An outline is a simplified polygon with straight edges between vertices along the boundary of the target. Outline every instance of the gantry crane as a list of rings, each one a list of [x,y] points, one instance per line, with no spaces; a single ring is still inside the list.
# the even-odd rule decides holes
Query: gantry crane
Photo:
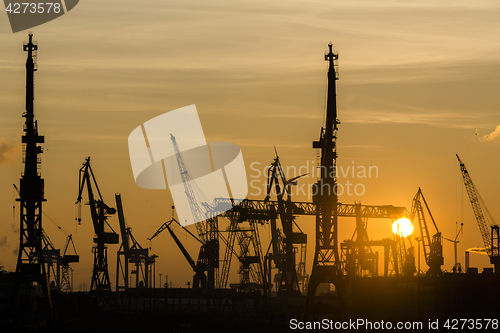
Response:
[[[108,217],[116,213],[116,209],[111,207],[104,203],[103,199],[90,164],[90,157],[88,157],[80,170],[79,177],[79,192],[76,204],[78,204],[78,223],[81,224],[81,204],[84,187],[87,187],[91,215],[94,228],[95,236],[93,240],[96,245],[91,249],[94,255],[93,271],[90,292],[101,293],[111,292],[111,286],[108,269],[107,252],[107,248],[106,244],[119,244],[118,236],[107,222]],[[94,199],[93,183],[98,195],[98,199]],[[106,224],[111,229],[111,233],[105,230]]]
[[[444,262],[442,251],[442,236],[432,215],[432,214],[420,188],[419,188],[413,199],[411,214],[411,220],[414,221],[416,217],[418,219],[423,245],[425,260],[429,268],[425,275],[435,277],[439,277],[444,276],[441,267]],[[428,227],[423,208],[422,200],[431,220],[435,230],[435,233],[431,235]]]
[[[241,202],[230,210],[226,210],[228,206],[232,204],[230,199],[226,198],[216,198],[213,205],[214,212],[230,218],[232,227],[236,229],[237,221],[249,220],[254,225],[257,223],[276,223],[278,207],[278,202],[270,200],[254,200],[246,199]],[[398,220],[397,219],[410,216],[410,213],[403,207],[397,207],[390,205],[362,205],[361,203],[349,204],[337,203],[337,213],[338,217],[347,217],[354,218],[358,221],[369,218]],[[348,241],[344,243],[346,256],[352,254],[358,248],[374,246],[384,246],[384,276],[388,276],[390,260],[392,260],[395,273],[399,275],[399,267],[397,263],[397,257],[396,242],[391,239],[384,239],[380,241],[365,240]],[[317,204],[309,202],[292,202],[292,211],[294,215],[300,215],[315,216],[317,213]],[[222,279],[227,273],[229,260],[225,260],[223,266]],[[284,253],[284,250],[276,248],[272,250],[275,253]],[[270,254],[265,256],[268,265],[271,261]],[[342,265],[341,270],[344,271],[345,267],[345,260],[342,260]],[[267,272],[266,277],[269,273],[271,268],[266,265]],[[271,230],[277,230],[276,227],[271,227]],[[276,246],[284,244],[277,242]],[[226,254],[226,257],[232,258]],[[272,242],[269,246],[273,246]]]
[[[244,214],[240,214],[230,210],[231,211],[219,212],[222,216],[228,218],[230,223],[226,231],[228,235],[226,240],[220,233],[219,236],[225,244],[225,253],[217,287],[224,290],[227,286],[228,277],[233,255],[237,258],[240,264],[238,272],[240,279],[240,283],[236,286],[238,291],[245,292],[252,292],[256,290],[262,290],[265,297],[268,294],[266,288],[267,284],[265,269],[263,265],[262,251],[258,229],[258,225],[262,225],[264,221],[269,220],[270,216],[267,214],[254,214],[250,211]],[[235,249],[235,241],[238,245],[240,250],[238,254]],[[231,199],[226,199],[234,206],[234,202]],[[275,219],[278,214],[274,214]]]
[[[465,165],[461,160],[457,154],[456,156],[458,160],[466,189],[482,236],[486,251],[490,259],[490,263],[494,265],[495,271],[496,273],[500,273],[500,227],[496,224],[484,203],[481,205],[480,200],[482,201],[476,188],[474,185]],[[486,219],[482,208],[486,211],[489,222]]]
[[[126,227],[121,196],[120,194],[115,194],[115,198],[117,207],[122,243],[117,253],[116,291],[125,290],[131,287],[129,284],[129,273],[135,273],[135,286],[147,288],[150,286],[150,278],[151,266],[155,264],[156,255],[149,256],[149,248],[143,248],[137,241],[133,235],[131,227]],[[135,269],[129,272],[129,263],[135,264]]]
[[[70,271],[72,272],[70,265],[71,263],[75,263],[79,262],[79,255],[77,254],[75,246],[72,237],[71,233],[67,238],[62,257],[60,259],[61,264],[62,268],[60,288],[61,292],[68,292],[72,291],[72,277],[70,280]],[[71,243],[74,255],[69,253]]]
[[[378,258],[376,254],[372,251],[367,231],[368,218],[366,217],[362,218],[360,213],[362,208],[361,202],[355,203],[356,223],[356,228],[350,240],[347,240],[341,243],[342,261],[345,267],[344,270],[349,277],[373,276],[377,276],[377,262]],[[396,270],[395,270],[396,274],[400,273]]]

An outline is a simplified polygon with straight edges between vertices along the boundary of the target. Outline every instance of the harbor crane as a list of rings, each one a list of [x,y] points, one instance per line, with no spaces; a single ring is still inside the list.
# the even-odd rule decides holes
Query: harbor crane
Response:
[[[43,246],[42,251],[44,260],[44,264],[46,265],[47,280],[49,283],[49,288],[52,290],[60,290],[60,284],[61,280],[60,271],[61,273],[60,264],[61,264],[60,259],[60,249],[56,249],[54,245],[45,231],[46,230],[42,230],[42,244]]]
[[[203,202],[199,202],[195,195],[192,184],[194,182],[187,168],[177,143],[174,135],[170,134],[179,170],[185,191],[194,220],[199,222],[195,223],[199,239],[202,243],[198,257],[198,262],[203,263],[200,267],[206,267],[207,275],[207,289],[215,289],[216,281],[218,277],[219,259],[219,237],[217,216],[213,212],[212,207],[207,203]]]
[[[302,232],[293,233],[293,225],[295,222],[295,217],[293,214],[293,203],[291,199],[291,186],[297,184],[297,179],[306,175],[301,175],[287,180],[284,174],[279,158],[276,153],[276,157],[268,171],[268,180],[266,197],[263,201],[269,201],[274,186],[277,202],[278,211],[283,229],[284,237],[279,237],[275,219],[271,219],[271,227],[274,262],[280,271],[280,280],[278,286],[278,294],[296,294],[300,295],[299,285],[295,261],[295,257],[294,244],[307,244],[307,236]],[[282,184],[280,187],[280,180]]]
[[[19,198],[15,200],[20,202],[20,239],[15,275],[15,281],[12,287],[10,302],[12,311],[15,312],[19,292],[24,284],[38,283],[42,287],[44,298],[44,310],[39,311],[50,321],[52,320],[52,304],[42,250],[42,203],[46,201],[44,194],[44,181],[39,171],[41,160],[39,155],[44,151],[40,144],[44,144],[44,136],[39,135],[38,126],[34,113],[34,72],[37,71],[36,58],[38,46],[33,40],[33,34],[30,33],[28,42],[23,45],[23,50],[28,52],[26,63],[26,88],[25,111],[22,116],[25,118],[24,133],[22,137],[24,171],[21,176],[20,183]]]
[[[126,227],[121,196],[120,194],[115,194],[115,198],[119,221],[122,243],[117,253],[116,291],[127,290],[131,287],[129,284],[129,273],[135,272],[135,286],[138,287],[148,288],[151,284],[150,282],[151,278],[150,274],[152,265],[155,264],[156,255],[149,256],[149,248],[143,248],[137,241],[133,235],[131,227]],[[129,271],[129,262],[135,265],[134,270]]]
[[[264,295],[267,295],[267,291],[266,286],[271,286],[267,283],[270,279],[266,279],[265,269],[263,262],[262,252],[258,226],[269,220],[271,217],[276,218],[278,214],[265,214],[255,213],[250,210],[243,214],[230,210],[217,212],[222,216],[228,219],[230,223],[225,231],[228,233],[227,240],[219,230],[219,235],[226,247],[222,267],[219,276],[217,288],[222,289],[226,288],[233,255],[237,258],[240,264],[238,272],[240,279],[239,284],[231,284],[231,288],[236,287],[237,290],[243,292],[252,292],[256,290],[262,290]],[[227,200],[226,203],[235,207],[234,200],[218,198],[214,201],[216,207],[218,200]],[[235,242],[239,247],[239,254],[235,249]]]
[[[79,192],[76,204],[78,205],[78,215],[77,219],[79,224],[81,223],[81,204],[84,188],[87,187],[91,216],[94,228],[95,236],[93,240],[95,244],[92,248],[94,256],[93,272],[90,291],[101,294],[111,292],[111,286],[108,269],[107,252],[107,248],[106,244],[119,244],[119,239],[118,234],[114,231],[107,221],[108,217],[116,213],[116,209],[111,207],[104,203],[103,199],[96,180],[90,164],[90,157],[88,157],[80,170],[79,177]],[[98,195],[97,200],[94,196],[93,184]],[[105,231],[106,224],[112,231]]]
[[[174,222],[183,228],[195,239],[201,243],[201,240],[199,239],[188,230],[183,227],[174,217],[172,219],[164,223],[160,227],[148,240],[152,240],[165,230],[168,230],[173,239],[192,268],[195,274],[193,278],[193,289],[205,289],[207,285],[207,277],[205,273],[207,269],[206,263],[199,258],[196,263],[183,245],[170,226]]]
[[[425,260],[429,268],[426,273],[427,276],[434,277],[442,277],[443,273],[441,267],[443,265],[444,261],[442,253],[442,236],[432,215],[432,214],[420,188],[419,188],[413,199],[411,214],[411,221],[418,219],[421,236],[423,244],[423,248]],[[435,233],[431,235],[424,212],[423,204],[431,220],[434,227]]]
[[[457,154],[456,154],[460,167],[465,187],[466,188],[471,205],[482,236],[486,252],[490,258],[490,263],[494,265],[495,271],[496,273],[500,273],[500,226],[496,224],[493,218],[489,212],[485,204],[480,202],[482,200],[474,184],[466,167]],[[487,214],[488,222],[483,212],[483,207]]]
[[[342,308],[347,309],[347,288],[340,260],[338,238],[338,201],[336,169],[337,159],[337,133],[340,122],[337,116],[336,89],[336,82],[338,78],[337,62],[339,55],[332,50],[333,44],[328,44],[329,52],[324,56],[329,65],[327,77],[328,81],[325,126],[321,128],[319,140],[313,142],[313,149],[320,149],[321,159],[321,173],[320,180],[312,186],[313,201],[316,205],[316,221],[315,225],[316,245],[311,275],[308,288],[306,310],[307,315],[312,307],[318,286],[323,283],[330,283],[335,285]]]
[[[67,238],[62,257],[60,258],[61,266],[62,266],[61,273],[61,281],[60,288],[61,292],[68,292],[72,291],[72,279],[70,280],[69,272],[73,270],[70,267],[70,263],[75,263],[79,262],[79,255],[77,254],[75,246],[72,237],[71,233]],[[69,250],[72,248],[74,254],[70,254]],[[73,246],[70,248],[70,244]]]

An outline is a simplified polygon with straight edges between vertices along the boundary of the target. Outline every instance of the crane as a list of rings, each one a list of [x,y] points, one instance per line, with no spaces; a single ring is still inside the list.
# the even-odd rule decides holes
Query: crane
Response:
[[[87,187],[90,209],[94,230],[96,236],[93,240],[95,244],[92,249],[94,256],[93,272],[90,291],[100,293],[111,292],[111,287],[108,269],[107,254],[107,248],[106,244],[119,244],[118,236],[107,222],[108,217],[116,213],[116,209],[108,206],[104,202],[96,180],[90,164],[90,157],[88,157],[83,165],[80,169],[79,178],[79,192],[76,204],[78,205],[78,215],[77,219],[79,224],[81,223],[81,204],[84,187]],[[94,198],[93,183],[98,194],[98,199]],[[107,225],[112,231],[107,233],[104,226]]]
[[[185,191],[194,220],[201,222],[195,223],[199,238],[202,244],[199,251],[198,262],[203,262],[207,270],[207,287],[214,290],[217,278],[219,265],[219,237],[217,218],[213,213],[213,209],[209,204],[205,203],[200,204],[195,195],[193,190],[192,183],[196,185],[190,175],[180,151],[174,135],[170,134],[180,173]],[[202,221],[207,221],[205,225]]]
[[[198,289],[198,288],[205,289],[207,284],[207,278],[205,272],[207,269],[206,264],[199,258],[197,262],[195,262],[189,253],[180,241],[170,226],[174,222],[186,230],[190,235],[201,243],[201,240],[199,239],[189,231],[183,227],[175,218],[168,221],[163,223],[157,231],[147,240],[151,240],[150,241],[156,237],[162,232],[167,229],[184,256],[195,273],[193,280],[193,288]]]
[[[135,271],[136,279],[135,284],[136,288],[140,286],[146,288],[150,286],[149,277],[150,267],[155,264],[156,255],[149,256],[149,248],[143,248],[137,241],[133,235],[131,227],[126,227],[121,196],[120,194],[115,194],[115,199],[117,207],[122,243],[117,253],[117,263],[116,286],[116,290],[127,290],[129,287],[129,263],[135,264],[135,270],[130,273]],[[123,256],[123,261],[121,260]]]
[[[474,184],[466,167],[457,154],[456,154],[460,167],[463,178],[465,188],[466,188],[471,205],[482,236],[486,251],[490,259],[490,263],[494,265],[496,273],[500,273],[500,237],[499,226],[496,224],[484,203],[481,205],[480,200],[482,200]],[[488,223],[483,212],[483,207],[487,214],[490,223]],[[491,235],[489,229],[491,229]]]
[[[44,260],[44,264],[46,265],[47,280],[49,283],[49,288],[53,290],[60,290],[60,262],[60,249],[56,249],[46,232],[42,228],[42,244],[43,246],[42,251]]]
[[[67,233],[62,227],[55,222],[44,212],[42,213],[57,226],[57,228],[67,235],[67,240],[61,257],[60,250],[56,249],[44,229],[42,229],[42,242],[43,246],[42,253],[43,251],[44,264],[48,266],[46,268],[47,276],[47,280],[50,283],[55,283],[56,289],[62,292],[67,292],[72,291],[71,285],[69,278],[69,269],[70,271],[69,263],[79,262],[79,257],[76,253],[76,249],[72,239],[72,235]],[[67,254],[70,242],[71,243],[75,254],[73,255]],[[51,272],[55,275],[55,280],[51,281]],[[53,268],[54,258],[56,263],[56,269]],[[19,193],[17,186],[13,184],[15,190]]]
[[[444,276],[441,267],[444,262],[442,254],[442,236],[432,215],[432,214],[420,188],[419,188],[413,199],[412,205],[411,216],[412,222],[416,218],[418,219],[423,245],[425,260],[429,268],[425,275],[435,277],[439,277]],[[431,235],[428,227],[423,208],[422,200],[433,224],[434,225],[435,233]]]
[[[313,148],[321,150],[321,177],[313,186],[313,202],[317,204],[315,232],[316,236],[316,246],[312,270],[309,282],[306,306],[306,317],[312,307],[318,286],[323,283],[332,283],[336,287],[342,308],[347,309],[347,289],[342,272],[342,265],[339,254],[338,233],[338,201],[336,169],[337,159],[337,133],[340,122],[337,116],[336,85],[338,78],[337,62],[339,55],[332,50],[333,45],[329,43],[329,52],[325,55],[325,59],[329,64],[327,77],[328,78],[325,126],[321,128],[319,141],[313,141]]]
[[[293,233],[293,226],[296,217],[292,214],[294,205],[291,200],[291,191],[290,187],[297,184],[297,180],[307,174],[295,177],[289,180],[286,179],[277,153],[276,157],[268,171],[268,180],[266,197],[264,201],[269,201],[273,186],[277,197],[278,210],[285,237],[283,247],[279,246],[276,224],[274,220],[271,223],[274,260],[280,270],[281,275],[277,293],[300,294],[297,273],[295,265],[295,257],[294,244],[306,244],[306,235],[302,233]],[[279,185],[281,180],[283,188]],[[284,195],[287,196],[285,201]]]
[[[72,291],[72,281],[70,281],[69,273],[71,269],[69,266],[70,263],[75,263],[79,262],[79,255],[77,254],[75,246],[72,237],[71,233],[67,238],[62,257],[60,259],[62,267],[61,282],[61,288],[60,288],[62,292],[68,292]],[[68,250],[70,249],[70,243],[72,246],[74,254],[69,254]]]
[[[21,177],[19,198],[15,200],[20,202],[20,231],[18,254],[15,273],[16,277],[12,287],[10,301],[12,310],[15,309],[16,302],[23,284],[37,282],[42,287],[44,298],[44,308],[39,312],[44,312],[44,316],[50,321],[52,320],[52,304],[42,250],[42,205],[46,200],[44,196],[44,181],[39,171],[39,166],[41,162],[40,155],[43,151],[44,136],[38,134],[38,125],[34,113],[34,72],[37,71],[36,58],[38,46],[33,40],[33,34],[29,33],[29,42],[23,45],[23,50],[28,52],[26,63],[26,88],[25,111],[22,116],[25,118],[24,133],[22,137],[24,171]]]

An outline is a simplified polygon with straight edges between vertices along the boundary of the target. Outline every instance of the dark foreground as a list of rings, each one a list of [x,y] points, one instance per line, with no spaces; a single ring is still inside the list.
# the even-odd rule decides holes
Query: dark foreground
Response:
[[[258,293],[238,293],[232,290],[217,290],[208,295],[192,289],[132,289],[126,292],[98,295],[86,293],[52,293],[53,320],[49,321],[44,300],[37,296],[37,289],[27,290],[19,296],[14,307],[9,301],[9,278],[4,277],[1,282],[1,331],[24,332],[237,332],[290,332],[310,328],[325,332],[337,330],[344,324],[343,330],[353,330],[354,322],[366,324],[356,327],[357,331],[372,331],[388,330],[387,324],[408,323],[421,323],[422,327],[409,331],[427,331],[431,323],[439,323],[439,332],[447,322],[450,330],[457,321],[456,328],[470,326],[473,318],[475,331],[480,325],[483,332],[495,330],[492,320],[485,328],[488,319],[499,321],[500,278],[498,274],[446,274],[442,278],[412,277],[408,278],[380,277],[351,279],[348,283],[348,308],[341,308],[336,292],[327,292],[317,296],[307,312],[305,296],[280,296],[265,298]],[[463,319],[470,320],[463,325]]]

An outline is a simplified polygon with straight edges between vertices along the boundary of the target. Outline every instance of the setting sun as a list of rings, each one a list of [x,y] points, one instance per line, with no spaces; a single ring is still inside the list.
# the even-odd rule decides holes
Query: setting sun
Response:
[[[402,237],[406,237],[410,235],[413,231],[413,226],[411,222],[408,218],[400,218],[393,223],[392,228],[394,234]]]

